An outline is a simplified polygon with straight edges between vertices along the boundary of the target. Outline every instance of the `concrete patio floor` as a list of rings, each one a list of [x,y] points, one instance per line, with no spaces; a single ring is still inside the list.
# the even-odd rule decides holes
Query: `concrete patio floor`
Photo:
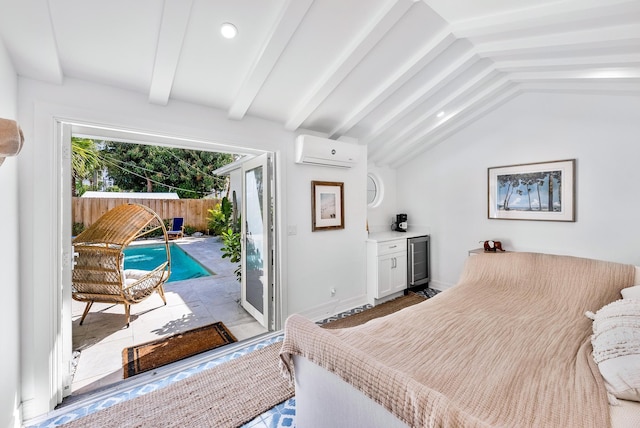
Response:
[[[157,339],[219,321],[224,323],[239,342],[267,332],[256,320],[239,305],[240,285],[233,272],[236,266],[220,256],[222,244],[216,237],[186,238],[172,241],[216,275],[182,281],[165,283],[164,287],[167,305],[163,305],[162,299],[155,293],[142,302],[131,306],[131,322],[127,329],[123,305],[95,303],[82,324],[78,324],[86,303],[72,301],[73,349],[80,355],[74,360],[76,364],[72,384],[72,395],[83,394],[123,380],[122,350],[127,347]]]

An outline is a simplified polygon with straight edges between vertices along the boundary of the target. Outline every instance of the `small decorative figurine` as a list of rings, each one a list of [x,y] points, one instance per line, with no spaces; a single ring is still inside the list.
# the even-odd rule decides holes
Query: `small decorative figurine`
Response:
[[[488,241],[484,241],[484,251],[487,252],[505,251],[506,250],[502,249],[502,245],[500,241],[486,240]]]

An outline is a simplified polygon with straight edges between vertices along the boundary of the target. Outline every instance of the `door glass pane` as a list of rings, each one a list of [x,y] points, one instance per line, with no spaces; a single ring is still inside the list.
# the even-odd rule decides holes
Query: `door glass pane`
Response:
[[[245,172],[246,186],[246,217],[245,221],[246,229],[245,247],[246,251],[246,300],[256,309],[261,313],[264,313],[264,293],[265,291],[264,262],[266,258],[263,252],[264,245],[263,206],[262,202],[263,192],[263,168],[259,167]]]
[[[413,244],[414,245],[413,262],[413,276],[412,280],[417,281],[428,277],[428,241],[418,241]]]

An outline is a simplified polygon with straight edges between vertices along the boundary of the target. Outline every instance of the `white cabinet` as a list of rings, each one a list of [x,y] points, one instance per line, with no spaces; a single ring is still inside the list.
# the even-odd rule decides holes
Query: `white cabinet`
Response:
[[[382,242],[370,241],[367,242],[367,291],[369,302],[374,305],[376,299],[381,299],[392,294],[405,290],[407,286],[407,239],[396,239]]]

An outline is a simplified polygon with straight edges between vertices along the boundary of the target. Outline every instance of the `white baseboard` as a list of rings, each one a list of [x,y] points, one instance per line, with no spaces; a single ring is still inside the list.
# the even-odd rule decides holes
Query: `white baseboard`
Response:
[[[329,302],[315,307],[299,313],[301,315],[315,322],[354,308],[367,304],[367,296],[364,294],[348,298]]]
[[[440,291],[444,291],[448,289],[453,287],[455,284],[442,282],[440,281],[430,281],[429,284],[429,288],[431,288]]]
[[[404,295],[404,291],[400,291],[379,299],[372,298],[374,297],[368,298],[368,303],[372,305],[373,306],[379,305],[380,304],[394,299],[400,297]]]

